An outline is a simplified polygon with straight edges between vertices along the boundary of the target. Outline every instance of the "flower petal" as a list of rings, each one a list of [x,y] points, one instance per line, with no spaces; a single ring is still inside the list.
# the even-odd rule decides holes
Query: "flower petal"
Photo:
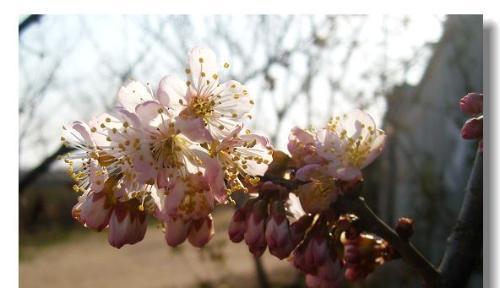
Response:
[[[118,107],[120,107],[131,112],[134,112],[137,105],[142,103],[146,101],[152,100],[154,99],[148,90],[142,83],[132,80],[127,83],[123,86],[122,86],[118,92]]]
[[[173,115],[178,115],[183,107],[182,103],[186,101],[187,87],[186,83],[176,76],[174,75],[165,76],[160,82],[157,93],[157,97],[160,103],[168,108],[172,109]]]
[[[192,49],[188,56],[189,74],[189,79],[196,91],[202,91],[207,79],[211,81],[218,81],[215,79],[213,79],[213,75],[217,75],[217,69],[216,58],[215,53],[211,50],[207,48],[201,47],[197,47]]]

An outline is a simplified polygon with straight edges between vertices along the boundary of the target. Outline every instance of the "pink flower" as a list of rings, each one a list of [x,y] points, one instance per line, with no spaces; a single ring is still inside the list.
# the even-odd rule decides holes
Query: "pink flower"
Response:
[[[300,200],[301,205],[305,212],[314,214],[323,212],[329,209],[331,204],[337,200],[338,194],[338,190],[333,179],[325,176],[322,176],[318,178],[310,179],[310,182],[305,184],[300,185],[294,192]]]
[[[295,127],[290,131],[289,140],[287,147],[292,156],[295,165],[299,167],[307,164],[311,164],[325,162],[317,155],[317,146],[314,133],[311,131],[305,130]]]
[[[155,101],[147,101],[136,106],[135,113],[140,124],[140,129],[144,135],[142,140],[147,148],[148,157],[142,157],[151,161],[138,166],[144,171],[149,171],[155,180],[159,188],[165,188],[175,178],[179,176],[183,177],[188,174],[196,173],[205,171],[203,159],[209,159],[207,152],[194,142],[181,133],[176,124],[175,120],[170,113],[168,108]]]
[[[479,93],[469,93],[460,99],[460,109],[465,113],[469,115],[474,116],[481,114],[482,114],[483,110],[483,94]]]
[[[235,129],[227,136],[220,141],[213,141],[210,145],[211,156],[215,157],[224,169],[225,178],[229,186],[228,191],[230,193],[237,191],[247,191],[245,184],[240,181],[240,177],[244,178],[249,183],[257,184],[259,179],[255,176],[262,176],[266,171],[270,162],[272,161],[272,148],[267,137],[256,134],[252,134],[248,129],[245,133],[241,133],[242,125],[237,125]]]
[[[72,188],[77,192],[83,192],[90,191],[97,194],[102,189],[105,182],[108,178],[107,170],[101,167],[101,163],[105,162],[106,154],[102,151],[98,150],[100,144],[104,143],[105,139],[102,135],[93,135],[92,130],[85,122],[75,121],[70,129],[63,127],[63,135],[61,138],[63,145],[79,149],[62,157],[68,165],[68,173],[76,183]],[[93,120],[89,123],[93,123],[96,120]]]
[[[254,103],[253,99],[249,95],[246,87],[238,82],[233,80],[220,84],[215,54],[208,48],[193,48],[188,57],[188,67],[186,71],[188,78],[186,83],[174,76],[167,76],[161,82],[157,93],[160,103],[168,106],[174,110],[174,114],[178,115],[177,121],[182,123],[183,131],[186,135],[193,136],[192,140],[209,141],[213,139],[221,139],[228,135],[240,121],[246,117],[250,117],[249,113]],[[204,129],[209,133],[204,136],[198,132]],[[225,68],[230,67],[226,62]]]
[[[167,188],[167,195],[164,208],[159,217],[165,220],[166,228],[166,238],[167,244],[174,247],[182,243],[187,238],[193,246],[200,247],[205,245],[213,236],[213,221],[210,215],[215,205],[214,196],[206,179],[203,175],[197,174],[189,174],[184,177],[178,177],[173,180]]]
[[[141,83],[133,80],[128,82],[123,86],[122,86],[118,92],[117,97],[118,103],[118,107],[122,109],[133,113],[138,105],[147,101],[153,100],[154,98],[153,94],[150,87],[146,87]]]
[[[361,178],[361,170],[371,163],[379,156],[383,149],[385,141],[385,133],[381,130],[377,129],[373,120],[369,115],[359,110],[355,110],[350,113],[338,116],[330,121],[326,128],[319,130],[316,135],[318,143],[318,147],[317,151],[320,156],[329,162],[328,167],[328,173],[334,177],[346,181]]]

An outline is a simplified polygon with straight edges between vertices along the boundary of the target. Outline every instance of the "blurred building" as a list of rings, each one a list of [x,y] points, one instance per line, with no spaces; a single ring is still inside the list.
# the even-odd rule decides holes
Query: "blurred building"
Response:
[[[435,264],[439,264],[445,248],[447,238],[454,226],[462,201],[468,176],[472,165],[476,143],[465,141],[461,138],[460,130],[466,118],[459,108],[459,99],[470,92],[483,91],[482,36],[482,16],[477,15],[469,16],[449,16],[445,25],[445,30],[441,39],[435,47],[435,51],[418,86],[403,85],[395,88],[387,98],[388,107],[384,121],[384,129],[388,135],[388,142],[382,157],[372,169],[368,181],[373,182],[367,194],[368,199],[379,215],[390,224],[395,223],[399,217],[408,216],[416,219],[416,232],[412,242]],[[411,272],[394,274],[401,278],[395,287],[400,287],[403,282],[409,285],[406,278],[414,277]]]

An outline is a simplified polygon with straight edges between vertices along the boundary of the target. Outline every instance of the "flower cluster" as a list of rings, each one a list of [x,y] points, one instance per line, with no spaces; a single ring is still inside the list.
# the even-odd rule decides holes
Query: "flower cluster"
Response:
[[[314,130],[292,129],[287,147],[292,157],[282,156],[275,151],[275,159],[264,177],[267,181],[256,186],[258,196],[250,199],[236,210],[229,228],[229,237],[234,242],[245,241],[251,253],[259,257],[268,247],[270,253],[280,259],[287,258],[299,270],[306,274],[307,287],[340,287],[345,275],[348,280],[356,280],[364,277],[385,260],[389,245],[382,239],[377,239],[374,235],[357,233],[347,240],[343,233],[352,222],[335,207],[337,199],[358,189],[362,180],[361,170],[372,162],[382,151],[385,141],[385,133],[377,129],[371,117],[362,111],[356,110],[330,120],[322,129]],[[280,179],[286,179],[291,186],[281,183]],[[356,258],[351,256],[360,251],[364,251]]]
[[[305,211],[309,213],[319,213],[328,209],[336,200],[342,190],[350,190],[350,186],[355,185],[362,179],[361,169],[365,168],[379,156],[383,149],[386,137],[384,131],[377,129],[373,120],[368,114],[358,110],[353,111],[331,119],[326,126],[316,131],[297,128],[292,129],[289,139],[288,148],[292,156],[295,178],[306,183],[294,191],[298,196]]]
[[[305,273],[307,287],[341,287],[344,279],[353,281],[362,278],[393,256],[392,248],[385,240],[357,228],[356,216],[343,211],[340,199],[354,195],[359,191],[363,179],[361,170],[374,161],[382,152],[386,137],[368,114],[358,110],[332,118],[325,126],[315,130],[291,129],[288,146],[291,157],[282,152],[274,151],[267,138],[244,128],[242,121],[251,117],[250,111],[254,103],[246,87],[236,81],[220,82],[214,53],[206,48],[195,48],[189,53],[186,71],[187,80],[183,81],[175,76],[166,76],[161,80],[155,94],[150,86],[130,81],[118,91],[118,108],[112,113],[106,113],[94,118],[87,123],[77,121],[63,131],[62,142],[77,151],[63,157],[68,166],[68,172],[75,181],[74,190],[82,193],[73,209],[73,217],[86,226],[100,231],[108,227],[110,244],[118,248],[143,240],[147,227],[147,217],[154,217],[162,223],[165,229],[165,239],[168,245],[176,246],[187,240],[195,247],[203,247],[215,233],[212,213],[216,205],[231,202],[237,206],[228,230],[229,238],[234,242],[245,242],[250,252],[258,258],[267,250],[279,259],[287,259],[299,270]],[[411,234],[412,223],[403,221],[397,231],[407,239]],[[249,195],[245,203],[236,203],[230,198],[233,192],[243,192]]]
[[[246,118],[251,118],[251,109],[254,103],[246,87],[236,81],[220,83],[215,55],[211,50],[204,48],[194,48],[188,56],[187,78],[186,82],[171,74],[161,80],[155,94],[149,86],[131,80],[118,91],[118,106],[113,113],[106,113],[94,118],[87,123],[76,121],[69,127],[63,127],[62,143],[78,150],[63,157],[68,166],[68,172],[75,181],[74,190],[82,193],[73,209],[73,216],[86,227],[99,230],[109,227],[109,244],[119,248],[126,244],[133,244],[143,239],[147,226],[146,216],[155,217],[164,224],[166,242],[173,247],[187,240],[196,247],[204,246],[214,234],[211,213],[217,204],[226,203],[232,192],[239,191],[248,191],[249,187],[257,185],[272,159],[272,148],[267,138],[244,129],[242,121]],[[222,65],[226,70],[230,65],[226,63]]]
[[[463,139],[474,140],[480,140],[479,144],[479,148],[482,153],[483,149],[483,94],[479,93],[470,93],[461,98],[460,103],[460,108],[462,112],[472,117],[465,122],[462,128],[461,132]]]

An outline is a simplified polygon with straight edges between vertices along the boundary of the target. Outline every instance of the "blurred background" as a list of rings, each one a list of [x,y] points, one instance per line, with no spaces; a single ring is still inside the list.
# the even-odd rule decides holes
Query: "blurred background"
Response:
[[[131,78],[154,86],[166,74],[183,75],[187,53],[194,46],[208,46],[216,52],[220,63],[231,62],[231,68],[221,80],[235,79],[245,84],[256,99],[255,116],[247,125],[271,138],[277,148],[285,151],[289,128],[322,125],[334,114],[360,108],[369,112],[388,135],[388,142],[382,156],[367,169],[364,195],[377,214],[391,225],[400,217],[413,217],[417,223],[413,242],[434,264],[439,263],[460,207],[474,152],[474,143],[461,140],[460,129],[465,119],[458,107],[458,100],[468,92],[483,91],[482,58],[482,15],[382,16],[90,16],[26,15],[19,18],[19,114],[20,284],[24,287],[303,287],[303,278],[285,261],[279,261],[265,252],[261,262],[255,262],[244,244],[234,244],[228,240],[226,230],[231,214],[231,208],[218,209],[215,214],[216,236],[205,249],[196,249],[186,244],[174,249],[167,247],[157,223],[152,223],[143,242],[119,250],[107,245],[106,232],[96,233],[81,228],[70,216],[78,195],[71,190],[72,184],[57,156],[68,151],[59,142],[61,127],[75,120],[85,120],[115,107],[116,93],[123,82]],[[418,278],[400,259],[378,269],[365,280],[345,287],[420,287]],[[479,262],[477,272],[469,283],[470,287],[482,287],[482,268]],[[264,277],[257,277],[256,267],[262,268]]]

